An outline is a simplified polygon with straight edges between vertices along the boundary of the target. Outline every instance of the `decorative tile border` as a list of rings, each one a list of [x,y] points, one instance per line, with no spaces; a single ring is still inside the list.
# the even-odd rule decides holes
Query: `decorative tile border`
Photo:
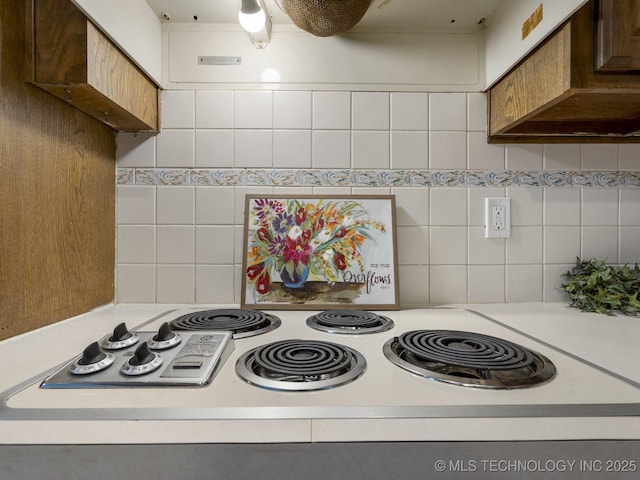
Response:
[[[529,172],[517,171],[425,170],[351,170],[347,169],[335,170],[313,169],[207,169],[117,168],[117,185],[185,186],[328,186],[367,187],[510,187],[514,186],[531,187],[585,187],[640,188],[640,172],[618,171],[609,172],[597,171],[533,171]]]

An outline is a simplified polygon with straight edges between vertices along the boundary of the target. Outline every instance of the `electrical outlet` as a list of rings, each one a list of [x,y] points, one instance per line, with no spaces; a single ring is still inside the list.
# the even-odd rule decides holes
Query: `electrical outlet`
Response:
[[[504,198],[485,198],[485,238],[510,238],[510,198],[506,197]]]

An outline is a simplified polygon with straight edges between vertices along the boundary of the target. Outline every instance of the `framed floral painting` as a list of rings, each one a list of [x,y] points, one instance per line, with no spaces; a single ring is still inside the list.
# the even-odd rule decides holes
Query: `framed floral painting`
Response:
[[[241,303],[244,308],[269,309],[399,309],[395,215],[395,197],[391,195],[315,196],[287,196],[247,195],[245,206],[245,228]]]

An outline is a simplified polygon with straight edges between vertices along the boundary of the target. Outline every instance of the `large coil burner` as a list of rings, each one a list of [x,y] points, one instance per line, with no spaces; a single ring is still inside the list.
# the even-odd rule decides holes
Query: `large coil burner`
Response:
[[[241,356],[236,363],[236,372],[238,376],[249,383],[266,389],[290,391],[307,391],[328,389],[351,382],[363,374],[366,368],[365,357],[355,350],[342,345],[321,341],[297,340],[293,339],[274,342],[252,349]]]
[[[211,330],[218,331],[231,331],[234,339],[244,338],[268,332],[274,330],[281,324],[281,320],[277,317],[273,315],[258,311],[241,309],[216,309],[214,310],[205,310],[193,312],[183,315],[175,319],[170,322],[171,329],[177,331]]]
[[[372,312],[361,310],[331,310],[317,313],[306,320],[306,324],[310,327],[318,330],[330,333],[353,334],[359,334],[376,333],[386,331],[394,327],[394,322],[389,318]]]
[[[542,355],[512,342],[492,336],[462,331],[446,330],[413,330],[405,333],[386,342],[383,348],[384,355],[396,365],[415,374],[434,380],[465,386],[493,389],[510,389],[528,387],[541,384],[549,380],[555,375],[556,369],[552,362]]]

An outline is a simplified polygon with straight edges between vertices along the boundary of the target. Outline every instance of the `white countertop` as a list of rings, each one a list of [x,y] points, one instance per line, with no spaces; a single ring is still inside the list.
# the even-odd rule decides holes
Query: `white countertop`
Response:
[[[577,417],[553,417],[513,418],[357,418],[209,419],[201,421],[187,420],[77,420],[0,420],[0,444],[53,443],[146,443],[263,442],[267,442],[384,441],[597,439],[640,439],[640,417]],[[523,303],[519,304],[454,305],[478,312],[630,380],[640,383],[640,351],[637,346],[640,330],[640,319],[622,316],[611,317],[581,312],[562,303]],[[123,320],[132,328],[172,308],[184,308],[185,305],[120,305],[103,306],[89,313],[0,342],[0,364],[9,366],[0,378],[0,392],[42,373],[52,366],[66,361],[77,354],[77,345],[83,345],[95,340],[96,332],[108,332]],[[202,309],[228,306],[196,305]],[[42,363],[33,361],[35,351]]]

